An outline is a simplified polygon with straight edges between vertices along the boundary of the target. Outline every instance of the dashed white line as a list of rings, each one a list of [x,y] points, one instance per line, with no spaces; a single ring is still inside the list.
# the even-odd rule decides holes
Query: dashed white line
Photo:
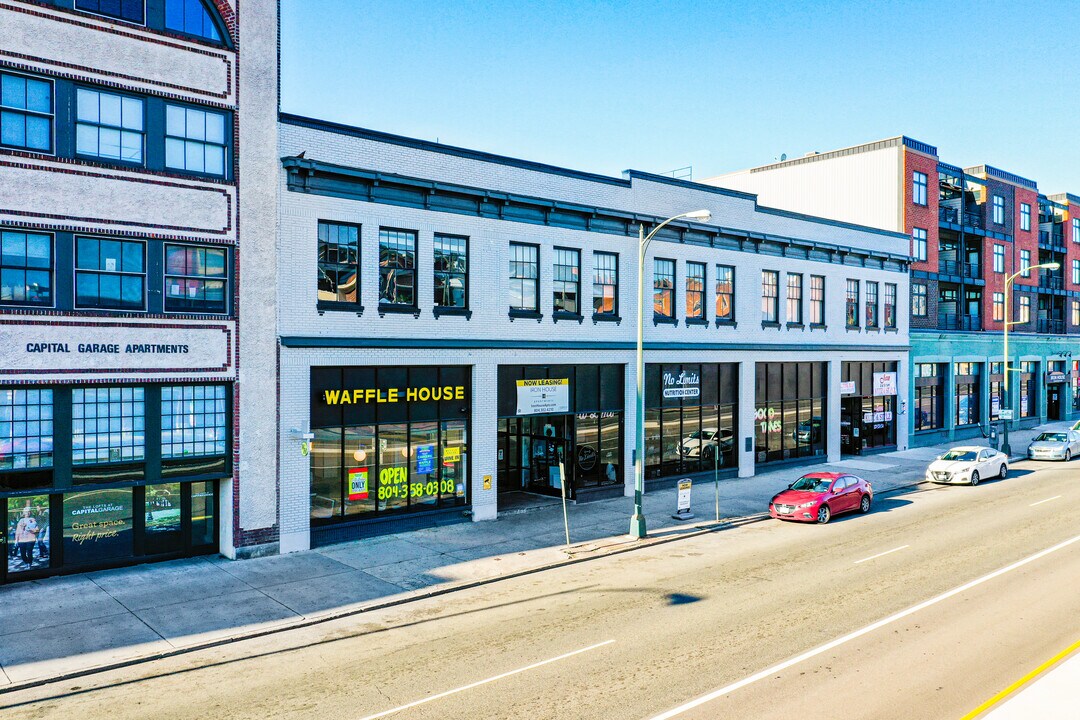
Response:
[[[552,663],[614,643],[614,638],[552,658],[510,671],[454,689],[446,691],[397,707],[364,717],[360,720],[374,720],[467,690]]]
[[[884,556],[910,547],[909,545],[905,545],[862,559],[854,561],[854,564],[858,564]]]
[[[1033,507],[1039,505],[1043,503],[1049,502],[1053,500],[1059,499],[1063,496],[1061,495],[1056,496],[1032,503],[1028,506]]]

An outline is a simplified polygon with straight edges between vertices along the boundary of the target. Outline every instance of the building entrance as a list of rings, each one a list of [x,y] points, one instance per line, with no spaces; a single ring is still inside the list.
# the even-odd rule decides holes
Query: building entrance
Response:
[[[1065,393],[1066,384],[1056,383],[1047,385],[1047,419],[1052,421],[1065,419],[1063,411],[1064,407],[1062,400]]]
[[[567,481],[567,497],[573,499],[575,485],[572,481],[573,469],[568,462],[568,449],[571,445],[568,434],[573,418],[568,416],[535,416],[510,419],[503,421],[500,433],[500,479],[499,492],[524,491],[557,496],[561,495],[564,476]]]

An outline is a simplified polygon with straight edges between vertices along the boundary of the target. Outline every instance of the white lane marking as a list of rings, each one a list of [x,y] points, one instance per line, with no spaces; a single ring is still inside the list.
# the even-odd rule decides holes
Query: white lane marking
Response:
[[[957,595],[1080,541],[1080,534],[1051,547],[941,594],[797,656],[784,661],[736,682],[697,698],[685,704],[656,716],[651,720],[668,720],[737,690],[769,677],[811,658],[829,651],[842,645]]]
[[[388,710],[364,717],[360,720],[374,720],[414,707],[508,677],[586,652],[614,643],[614,638],[552,658],[545,660],[460,687],[431,696]]]
[[[1032,507],[1047,502],[1058,499],[1062,497],[1062,495],[1051,497],[1028,505]]]
[[[858,564],[884,556],[910,547],[909,545],[904,545],[872,556],[866,558],[854,561],[854,564]]]

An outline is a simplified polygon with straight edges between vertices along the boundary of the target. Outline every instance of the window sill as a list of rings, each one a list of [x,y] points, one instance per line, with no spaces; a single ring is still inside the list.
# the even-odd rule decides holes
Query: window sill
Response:
[[[871,326],[866,328],[866,332],[870,332],[879,333],[881,330],[881,328],[876,326]]]
[[[317,302],[316,308],[320,315],[328,311],[335,312],[355,312],[358,317],[363,315],[364,307],[356,303],[325,301]]]
[[[591,316],[594,323],[603,322],[614,322],[617,324],[621,324],[622,319],[620,316],[612,314],[599,314],[595,313]]]
[[[553,323],[562,320],[575,321],[580,325],[583,321],[584,317],[580,314],[561,310],[555,310],[552,314]]]
[[[718,319],[714,321],[716,326],[717,327],[726,327],[737,328],[737,321],[734,320]]]
[[[677,326],[679,321],[677,318],[664,316],[660,315],[654,314],[653,319],[654,327],[658,325],[663,324]]]
[[[410,314],[414,316],[414,318],[419,318],[421,311],[418,307],[401,305],[384,305],[380,304],[378,308],[379,317],[383,317],[387,314]]]
[[[821,324],[811,323],[809,327],[811,331],[818,330],[827,331],[827,325]]]
[[[861,332],[862,328],[859,326],[852,326],[848,325],[850,326],[846,326],[846,331],[849,332]]]
[[[688,326],[709,326],[709,321],[705,318],[686,318],[684,323]]]
[[[473,312],[471,309],[460,307],[448,307],[435,305],[432,309],[432,313],[435,318],[438,318],[442,316],[462,316],[469,320],[471,319]]]
[[[898,328],[894,327],[886,327],[885,329],[884,327],[884,332],[889,333],[898,333]]]
[[[804,324],[800,322],[788,322],[785,326],[789,329],[799,329],[801,330],[805,328]]]
[[[776,329],[778,330],[782,328],[781,323],[777,322],[772,322],[762,321],[761,325],[762,329]]]
[[[511,308],[508,313],[508,315],[512,321],[515,319],[535,319],[538,323],[543,319],[543,314],[534,310],[524,310]]]

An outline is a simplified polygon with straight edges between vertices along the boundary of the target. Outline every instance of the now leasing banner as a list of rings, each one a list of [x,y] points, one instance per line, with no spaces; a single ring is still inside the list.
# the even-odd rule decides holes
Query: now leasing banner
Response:
[[[517,408],[516,412],[517,416],[555,414],[564,414],[569,412],[569,378],[551,378],[553,379],[516,380],[517,398]]]

